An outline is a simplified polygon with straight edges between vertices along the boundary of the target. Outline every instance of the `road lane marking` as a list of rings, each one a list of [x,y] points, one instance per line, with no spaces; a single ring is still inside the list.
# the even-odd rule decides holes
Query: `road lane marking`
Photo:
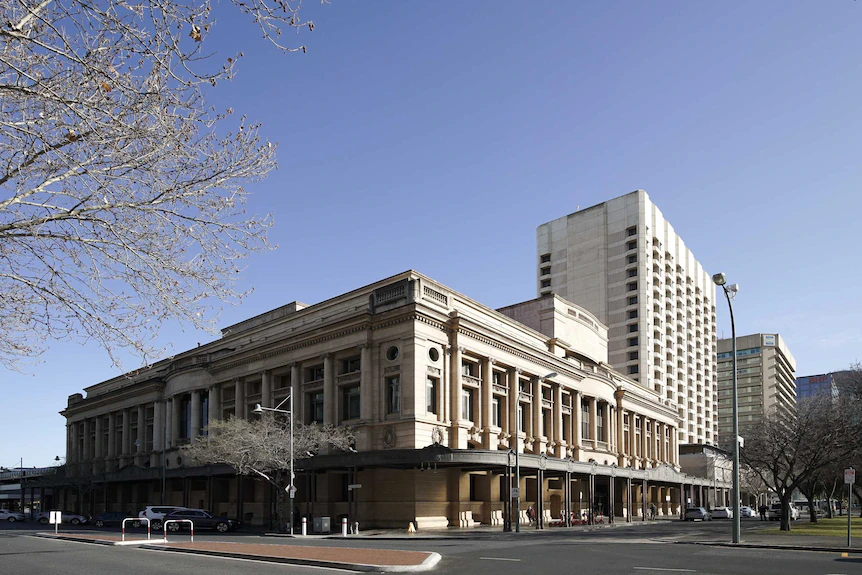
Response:
[[[521,560],[522,559],[512,558],[490,557],[481,557],[478,559],[485,560],[492,560],[503,561],[520,562]]]
[[[646,567],[633,567],[633,569],[638,570],[657,571],[680,572],[685,572],[694,573],[697,571],[692,569],[670,568]]]

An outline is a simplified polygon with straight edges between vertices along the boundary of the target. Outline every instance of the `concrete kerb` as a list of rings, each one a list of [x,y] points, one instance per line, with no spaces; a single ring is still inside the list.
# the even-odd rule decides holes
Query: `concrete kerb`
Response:
[[[328,568],[345,569],[366,572],[418,572],[432,570],[442,558],[438,553],[430,552],[428,556],[420,565],[374,565],[354,563],[296,558],[267,556],[217,551],[168,547],[160,545],[142,545],[142,549],[179,553],[193,554],[276,563]]]
[[[46,533],[37,533],[33,536],[44,538],[100,545],[113,546],[125,546],[151,544],[166,543],[167,541],[163,539],[145,539],[121,541],[105,539],[97,539],[86,537],[82,537],[78,535]]]
[[[769,549],[791,551],[801,551],[824,552],[837,553],[835,552],[853,553],[862,555],[862,549],[857,548],[792,545],[783,545],[764,543],[739,543],[719,542],[697,541],[673,541],[677,544],[694,545],[712,546],[736,548]]]

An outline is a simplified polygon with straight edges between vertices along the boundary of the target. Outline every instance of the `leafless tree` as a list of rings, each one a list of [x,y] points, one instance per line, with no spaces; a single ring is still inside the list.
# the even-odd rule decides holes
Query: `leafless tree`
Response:
[[[278,525],[281,530],[285,525],[284,500],[285,491],[290,484],[290,430],[282,418],[265,413],[262,417],[250,420],[234,418],[212,422],[208,428],[208,435],[199,437],[191,444],[184,447],[185,457],[192,465],[222,464],[231,466],[238,474],[262,477],[276,487]],[[298,424],[294,426],[293,455],[295,460],[301,460],[326,448],[347,451],[355,439],[350,428],[316,424]]]
[[[258,24],[263,35],[282,51],[305,51],[305,47],[282,44],[282,30],[313,30],[313,22],[300,19],[301,0],[234,0],[215,7],[207,0],[94,0],[0,0],[0,259],[0,364],[17,370],[44,350],[47,339],[100,342],[116,364],[118,349],[129,349],[146,359],[158,352],[152,342],[162,321],[176,318],[197,328],[213,329],[219,304],[237,302],[244,294],[235,284],[244,256],[266,248],[270,217],[252,217],[244,211],[248,184],[260,180],[276,166],[275,145],[260,138],[259,125],[207,104],[207,91],[233,76],[241,52],[220,56],[205,49],[217,15],[239,10]]]
[[[741,452],[741,461],[750,467],[779,498],[782,505],[781,530],[790,530],[790,502],[793,491],[836,461],[846,461],[853,453],[860,436],[858,423],[852,415],[852,410],[845,409],[843,405],[826,402],[809,402],[798,405],[796,418],[784,418],[776,412],[770,413],[759,426],[752,426],[747,433],[745,445]]]

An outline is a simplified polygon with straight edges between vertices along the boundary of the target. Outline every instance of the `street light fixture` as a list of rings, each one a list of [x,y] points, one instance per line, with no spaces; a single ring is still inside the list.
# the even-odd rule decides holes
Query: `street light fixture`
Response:
[[[294,514],[294,501],[296,492],[296,488],[294,482],[295,477],[294,468],[294,419],[293,415],[294,411],[293,394],[292,392],[274,408],[263,407],[257,403],[252,412],[256,414],[261,414],[265,411],[287,414],[289,418],[290,454],[290,481],[287,489],[290,500],[289,529],[289,534],[293,536]],[[289,402],[288,410],[281,409],[285,402]]]
[[[732,337],[732,422],[733,444],[732,448],[733,464],[733,496],[732,543],[740,543],[741,526],[740,521],[740,476],[739,472],[740,466],[740,457],[739,453],[740,443],[738,417],[737,353],[737,348],[734,317],[732,303],[739,290],[738,284],[726,285],[726,277],[724,273],[718,273],[713,276],[714,283],[722,288],[727,299],[731,323]]]

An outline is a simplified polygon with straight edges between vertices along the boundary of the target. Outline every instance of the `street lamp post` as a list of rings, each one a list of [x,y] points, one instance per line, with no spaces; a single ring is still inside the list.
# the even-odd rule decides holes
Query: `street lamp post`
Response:
[[[294,419],[293,415],[294,411],[293,394],[292,392],[274,408],[263,407],[257,403],[252,413],[261,414],[265,411],[270,411],[278,413],[288,414],[289,426],[290,448],[290,478],[289,485],[287,490],[289,495],[290,502],[289,521],[289,534],[293,536],[294,514],[294,500],[296,492],[296,488],[294,484],[295,475],[294,470]],[[279,409],[288,401],[288,410]]]
[[[726,285],[726,277],[724,273],[718,273],[713,276],[714,283],[722,288],[727,299],[731,323],[732,337],[732,422],[733,444],[732,450],[733,460],[733,500],[732,543],[740,543],[741,526],[740,521],[740,492],[739,488],[740,480],[739,472],[740,464],[739,449],[740,445],[738,417],[737,355],[737,346],[732,301],[740,289],[738,284]]]

